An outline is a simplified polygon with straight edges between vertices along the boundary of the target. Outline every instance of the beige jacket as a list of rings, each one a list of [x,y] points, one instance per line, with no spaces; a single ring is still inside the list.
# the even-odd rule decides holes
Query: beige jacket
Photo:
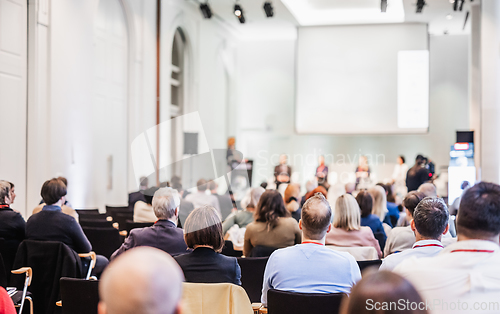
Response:
[[[65,205],[64,204],[61,208],[62,212],[68,215],[73,217],[78,223],[79,220],[79,216],[77,212],[72,208]],[[44,202],[36,207],[35,208],[32,213],[33,215],[41,211],[46,204]]]
[[[190,283],[183,283],[182,310],[183,314],[211,314],[215,313],[240,314],[253,314],[251,303],[245,291],[242,287],[233,284],[225,283],[210,284]]]

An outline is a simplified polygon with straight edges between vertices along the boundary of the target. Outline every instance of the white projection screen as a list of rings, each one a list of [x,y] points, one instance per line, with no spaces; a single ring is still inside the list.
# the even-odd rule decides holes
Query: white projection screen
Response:
[[[427,133],[429,123],[429,66],[428,33],[426,24],[386,24],[378,25],[302,27],[298,29],[296,89],[296,132],[304,134],[398,134]]]

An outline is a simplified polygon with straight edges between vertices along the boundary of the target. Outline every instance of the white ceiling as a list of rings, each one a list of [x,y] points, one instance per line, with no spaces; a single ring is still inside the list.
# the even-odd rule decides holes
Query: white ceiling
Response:
[[[392,23],[401,22],[396,15],[385,19],[383,13],[379,13],[380,7],[380,0],[270,0],[274,8],[274,17],[266,18],[263,8],[264,0],[238,0],[237,2],[243,9],[246,23],[241,25],[232,11],[236,0],[207,0],[216,18],[222,19],[226,23],[236,28],[241,36],[246,39],[263,39],[267,38],[278,39],[296,38],[296,27],[308,25],[362,24],[373,23]],[[463,29],[466,12],[470,9],[470,0],[466,1],[462,12],[454,12],[451,0],[426,0],[427,4],[420,15],[416,13],[416,0],[388,0],[388,14],[395,6],[399,8],[401,1],[404,9],[404,22],[417,22],[429,24],[429,33],[434,35],[453,34],[466,34],[470,32],[470,20],[467,24],[467,28]],[[369,16],[365,14],[371,10],[377,12],[378,17]],[[306,2],[309,12],[304,9],[300,10],[300,4]],[[295,3],[298,9],[292,9],[290,3]],[[345,17],[345,12],[350,12],[350,18]],[[329,20],[330,15],[335,18]],[[358,11],[358,15],[352,13]],[[453,16],[450,20],[448,15]]]

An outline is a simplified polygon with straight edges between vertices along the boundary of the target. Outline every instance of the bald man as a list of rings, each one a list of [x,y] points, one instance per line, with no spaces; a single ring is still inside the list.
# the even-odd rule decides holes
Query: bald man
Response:
[[[353,285],[361,279],[360,268],[350,253],[335,251],[325,247],[326,234],[331,230],[331,223],[332,211],[326,198],[321,193],[317,193],[306,201],[302,209],[299,227],[302,231],[302,244],[276,250],[270,257],[266,266],[261,300],[264,306],[267,306],[267,290],[274,289],[304,293],[349,293]]]
[[[125,252],[113,261],[104,272],[99,285],[100,302],[98,308],[98,314],[180,314],[180,302],[182,294],[182,284],[184,277],[181,269],[170,255],[158,249],[147,247],[138,247]]]

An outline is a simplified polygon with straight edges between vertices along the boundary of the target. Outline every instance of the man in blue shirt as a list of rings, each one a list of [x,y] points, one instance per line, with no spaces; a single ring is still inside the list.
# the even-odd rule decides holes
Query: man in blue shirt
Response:
[[[326,199],[320,192],[307,200],[303,207],[299,226],[303,234],[301,244],[275,251],[269,259],[265,270],[261,302],[267,307],[267,290],[272,289],[304,293],[349,293],[353,285],[361,279],[360,270],[355,260],[349,253],[336,251],[325,247],[326,234],[331,230],[331,223],[332,211]]]

